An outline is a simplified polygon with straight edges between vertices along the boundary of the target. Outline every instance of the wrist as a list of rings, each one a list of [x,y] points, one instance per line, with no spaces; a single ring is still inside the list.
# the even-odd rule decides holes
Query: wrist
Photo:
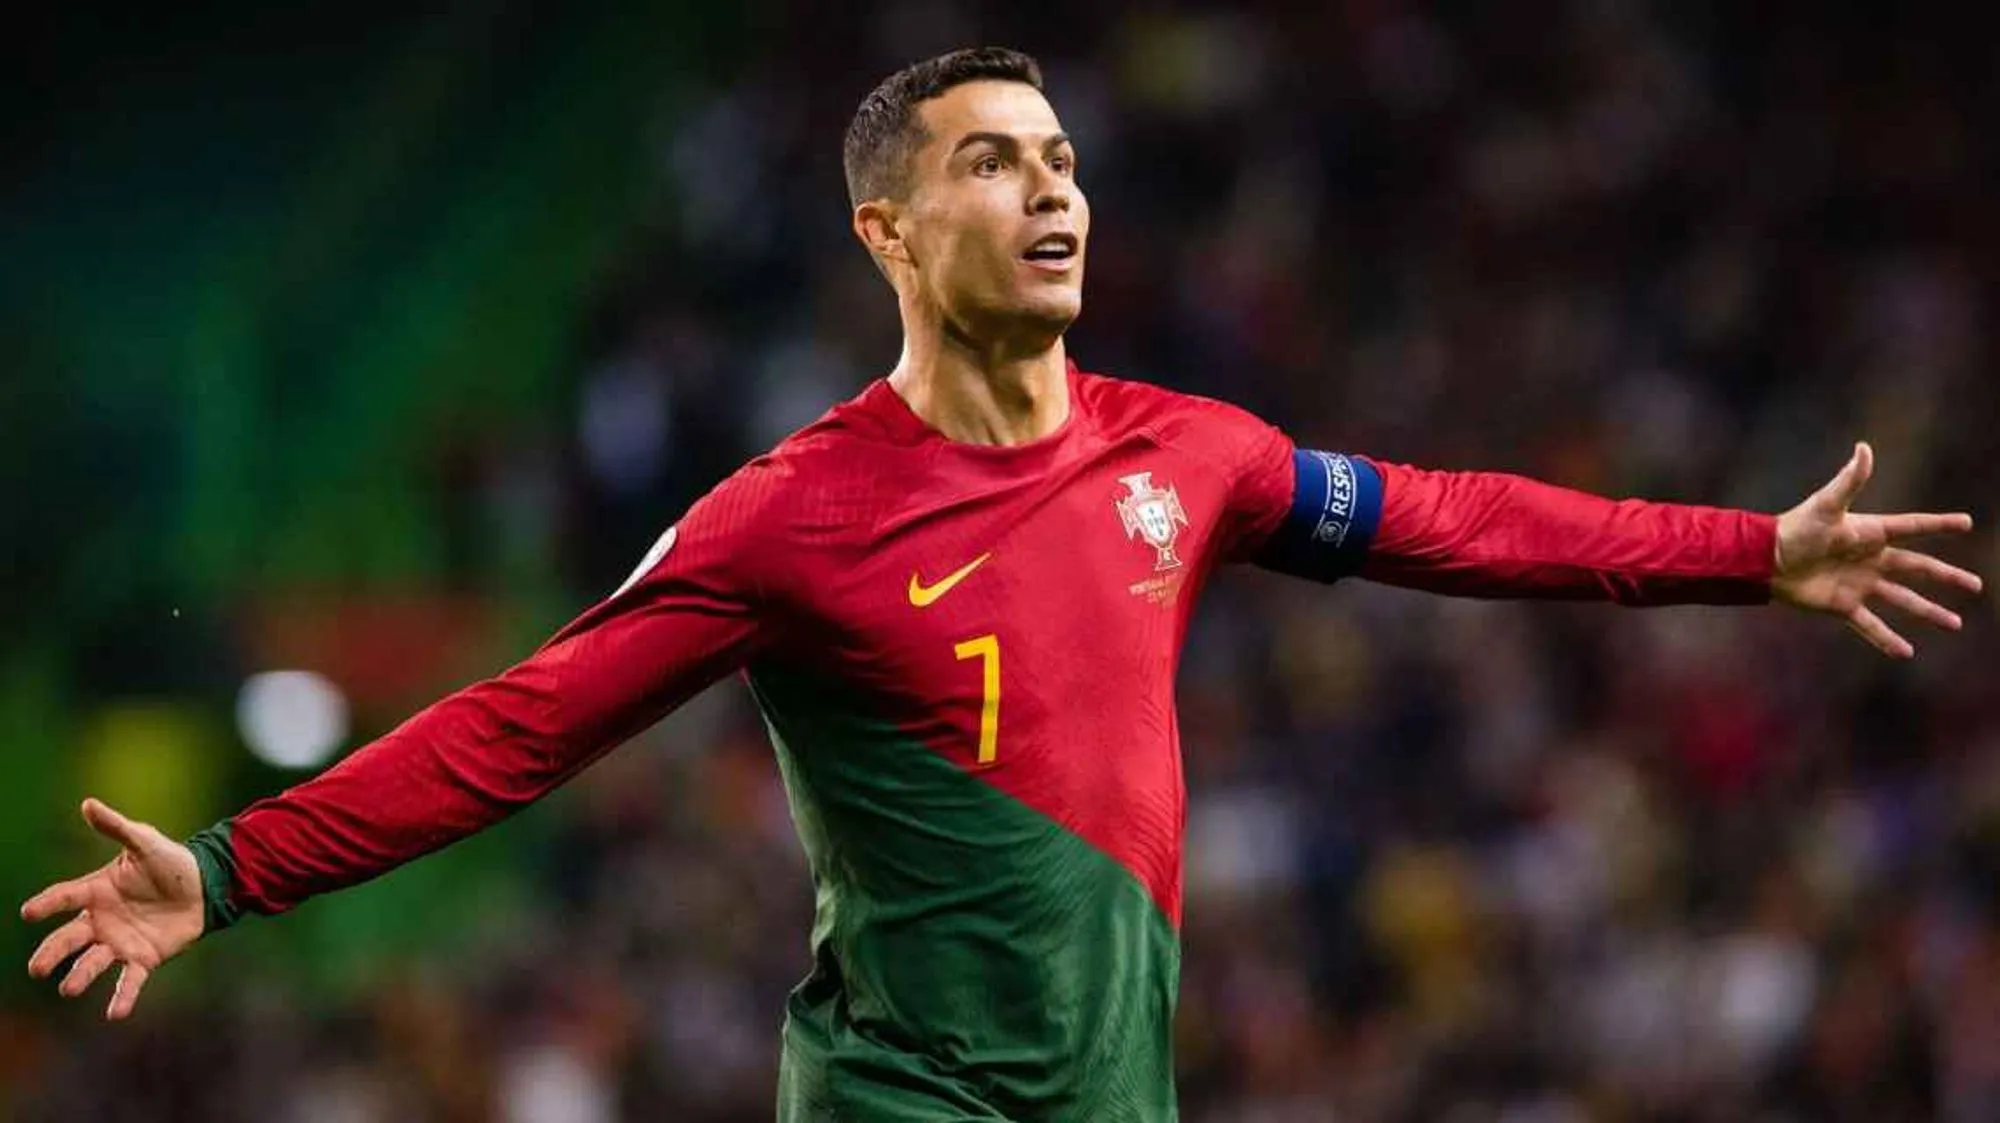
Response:
[[[230,838],[232,826],[228,819],[192,835],[184,844],[194,856],[200,875],[204,923],[202,935],[208,935],[230,927],[241,917],[243,909],[233,903],[236,875],[236,864]]]

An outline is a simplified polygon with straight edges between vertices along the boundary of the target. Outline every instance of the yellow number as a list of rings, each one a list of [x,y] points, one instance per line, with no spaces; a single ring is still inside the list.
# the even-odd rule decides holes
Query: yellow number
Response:
[[[997,730],[1001,687],[1000,668],[1000,654],[997,635],[987,634],[955,644],[954,653],[959,660],[978,658],[982,660],[983,686],[983,705],[981,715],[978,763],[987,764],[995,760],[997,749]]]

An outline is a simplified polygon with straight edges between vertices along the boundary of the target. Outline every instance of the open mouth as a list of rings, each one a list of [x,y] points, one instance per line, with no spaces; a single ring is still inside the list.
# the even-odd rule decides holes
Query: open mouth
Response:
[[[1058,267],[1073,261],[1078,252],[1079,244],[1075,234],[1057,233],[1045,236],[1033,243],[1022,255],[1024,261],[1046,267]]]

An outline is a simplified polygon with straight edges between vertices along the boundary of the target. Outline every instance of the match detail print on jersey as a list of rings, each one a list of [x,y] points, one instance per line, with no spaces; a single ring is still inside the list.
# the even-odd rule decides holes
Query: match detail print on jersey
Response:
[[[914,607],[923,608],[936,602],[968,576],[991,556],[990,552],[981,555],[936,583],[928,586],[922,584],[919,572],[912,572],[908,590],[909,601]]]

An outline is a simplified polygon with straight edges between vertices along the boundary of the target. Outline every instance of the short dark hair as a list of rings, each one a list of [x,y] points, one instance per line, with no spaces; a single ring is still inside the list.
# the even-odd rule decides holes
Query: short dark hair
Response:
[[[960,49],[910,65],[888,77],[863,100],[846,131],[843,148],[844,170],[852,206],[876,198],[903,199],[910,188],[910,159],[928,139],[917,112],[918,105],[960,85],[979,80],[1019,81],[1041,91],[1044,82],[1037,60],[1022,52],[991,46]]]

